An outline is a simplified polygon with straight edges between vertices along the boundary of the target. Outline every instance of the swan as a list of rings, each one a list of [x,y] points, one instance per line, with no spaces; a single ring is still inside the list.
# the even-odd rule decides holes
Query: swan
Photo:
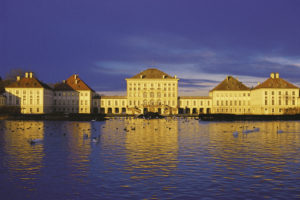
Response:
[[[279,129],[278,125],[277,128],[277,135],[279,133],[283,133],[283,130]]]
[[[234,131],[236,132],[233,132],[233,136],[236,137],[238,137],[238,133],[239,135],[238,131]]]

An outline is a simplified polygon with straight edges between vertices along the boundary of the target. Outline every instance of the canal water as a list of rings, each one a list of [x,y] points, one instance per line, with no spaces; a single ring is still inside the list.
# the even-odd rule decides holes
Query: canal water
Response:
[[[203,122],[190,118],[180,119],[174,118],[151,120],[117,118],[101,122],[35,121],[0,121],[0,198],[5,199],[109,199],[290,199],[300,199],[300,121],[246,122]],[[260,130],[244,134],[242,130],[252,130],[256,128]],[[36,140],[36,144],[30,144],[29,140]]]

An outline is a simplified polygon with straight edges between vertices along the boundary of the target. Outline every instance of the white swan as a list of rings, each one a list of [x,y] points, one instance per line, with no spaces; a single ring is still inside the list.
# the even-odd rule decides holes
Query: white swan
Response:
[[[233,132],[233,136],[236,137],[238,137],[238,133],[239,135],[238,131],[234,131],[236,132]]]

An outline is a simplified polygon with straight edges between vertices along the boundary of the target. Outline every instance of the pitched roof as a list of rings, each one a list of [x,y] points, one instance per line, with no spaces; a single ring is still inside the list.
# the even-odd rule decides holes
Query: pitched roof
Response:
[[[270,78],[272,77],[268,78],[267,80],[260,84],[255,87],[254,89],[267,88],[286,88],[297,89],[298,87],[281,78]]]
[[[89,90],[93,91],[84,81],[80,79],[78,75],[75,74],[71,76],[65,81],[67,85],[68,85],[74,90]]]
[[[243,84],[244,83],[238,81],[238,80],[231,76],[227,76],[226,79],[225,79],[220,83],[213,89],[210,91],[221,90],[250,90],[250,88],[249,88]]]
[[[52,90],[53,89],[46,84],[40,81],[36,78],[35,77],[29,78],[24,77],[22,78],[18,81],[18,80],[12,83],[5,87],[8,88],[43,88]]]
[[[153,68],[149,68],[149,69],[143,71],[130,78],[131,79],[176,79],[176,78],[169,75],[157,69]]]
[[[61,91],[74,91],[72,87],[71,88],[68,84],[61,82],[63,83],[56,83],[54,86],[54,90]]]

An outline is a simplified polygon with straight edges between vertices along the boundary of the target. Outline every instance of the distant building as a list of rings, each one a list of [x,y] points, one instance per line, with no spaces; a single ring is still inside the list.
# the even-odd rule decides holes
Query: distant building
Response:
[[[18,76],[16,81],[5,87],[6,105],[11,106],[15,106],[20,107],[21,113],[26,114],[40,114],[52,112],[53,100],[53,90],[46,84],[40,81],[36,78],[32,72],[26,72],[24,77],[22,78]]]
[[[250,103],[251,97],[250,98],[251,89],[246,86],[235,78],[231,76],[227,76],[224,80],[209,92],[209,96],[211,96],[212,100],[212,113],[220,113],[243,114],[251,114],[251,112],[250,107],[251,107]]]
[[[126,78],[127,84],[127,93],[128,109],[128,113],[135,114],[139,114],[147,112],[157,112],[163,114],[177,114],[178,110],[178,81],[179,79],[175,76],[173,77],[157,69],[148,69],[141,72],[130,78]]]
[[[182,96],[178,98],[179,104],[178,113],[181,114],[194,114],[192,115],[199,114],[207,114],[211,113],[212,107],[212,98],[208,96],[209,97],[205,96]]]
[[[56,112],[73,113],[81,113],[88,114],[92,112],[92,99],[94,95],[94,90],[93,90],[82,80],[81,80],[77,74],[74,74],[67,79],[60,83],[55,84],[54,87],[54,111]]]
[[[271,73],[268,79],[262,83],[257,85],[251,92],[251,104],[252,114],[281,114],[297,112],[297,108],[299,108],[299,88],[296,86],[279,77],[279,73]]]
[[[110,114],[127,114],[128,112],[127,97],[125,96],[100,96],[102,97],[98,97],[94,98],[94,112]]]
[[[17,80],[6,87],[4,96],[0,96],[0,106],[6,105],[20,107],[22,113],[27,114],[40,114],[54,112],[91,114],[92,113],[117,114],[142,114],[148,112],[157,112],[164,115],[181,114],[195,115],[213,113],[218,114],[255,114],[266,115],[289,114],[300,113],[299,88],[285,80],[279,77],[279,73],[271,73],[270,78],[251,89],[245,85],[236,78],[228,76],[214,88],[209,92],[209,96],[178,96],[178,78],[175,76],[171,76],[157,69],[151,68],[126,79],[127,85],[127,96],[98,96],[77,74],[71,75],[68,79],[56,84],[51,88],[46,84],[37,79],[32,72],[26,72],[23,78],[17,77]]]

